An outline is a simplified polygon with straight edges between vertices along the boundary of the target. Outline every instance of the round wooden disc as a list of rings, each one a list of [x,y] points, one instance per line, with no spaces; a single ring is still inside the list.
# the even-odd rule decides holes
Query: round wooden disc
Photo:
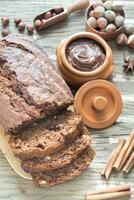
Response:
[[[121,95],[118,89],[111,83],[107,81],[101,80],[95,80],[87,83],[82,86],[78,91],[75,97],[75,110],[83,116],[84,123],[89,127],[99,129],[105,128],[111,125],[116,121],[120,114],[122,109],[122,100]]]

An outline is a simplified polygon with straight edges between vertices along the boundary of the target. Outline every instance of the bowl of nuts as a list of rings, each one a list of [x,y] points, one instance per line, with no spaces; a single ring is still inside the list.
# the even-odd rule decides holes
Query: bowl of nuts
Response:
[[[123,32],[124,26],[125,15],[122,4],[117,2],[113,2],[109,0],[108,0],[104,2],[101,1],[95,2],[87,8],[85,16],[86,25],[86,29],[88,32],[92,32],[97,34],[106,40],[111,40],[117,37],[117,35],[118,35]]]

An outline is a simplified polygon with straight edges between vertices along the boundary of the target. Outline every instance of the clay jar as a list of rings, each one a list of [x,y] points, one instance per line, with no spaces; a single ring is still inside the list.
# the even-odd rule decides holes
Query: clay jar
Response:
[[[107,79],[112,72],[113,68],[112,55],[112,51],[108,44],[102,38],[97,35],[93,33],[82,32],[71,36],[68,38],[62,41],[61,42],[58,47],[57,50],[57,61],[62,75],[66,82],[70,85],[77,88],[89,81],[97,79]],[[105,57],[104,63],[96,69],[95,69],[92,71],[82,71],[78,70],[75,68],[68,62],[66,54],[66,50],[69,44],[70,44],[74,41],[80,39],[86,39],[93,40],[99,44],[104,50],[106,56]]]
[[[85,14],[86,29],[87,32],[91,32],[96,34],[103,38],[104,39],[108,41],[111,40],[115,39],[119,34],[123,32],[124,28],[124,26],[122,26],[115,31],[111,33],[102,32],[98,31],[90,26],[88,23],[88,18],[90,11],[94,10],[93,9],[93,6],[92,5],[88,7]],[[123,10],[119,12],[121,13],[120,14],[124,17],[125,17],[125,14]]]

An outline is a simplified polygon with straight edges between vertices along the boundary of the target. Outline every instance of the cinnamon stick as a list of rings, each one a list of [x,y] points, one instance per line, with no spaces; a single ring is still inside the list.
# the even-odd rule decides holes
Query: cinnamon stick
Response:
[[[86,198],[88,200],[105,200],[119,198],[124,197],[131,196],[131,191],[125,191],[123,192],[108,193],[106,194],[90,195],[92,196],[87,195]]]
[[[126,143],[123,148],[121,152],[114,165],[114,170],[115,168],[118,172],[119,170],[119,169],[121,165],[122,161],[125,162],[123,160],[125,155],[128,150],[129,147],[131,143],[134,138],[134,130],[133,130],[128,139],[126,142]]]
[[[119,139],[118,145],[116,150],[111,160],[111,161],[108,166],[105,172],[105,175],[107,181],[110,176],[114,165],[122,149],[125,144],[126,140],[124,139]]]
[[[134,137],[133,139],[124,157],[119,167],[118,171],[120,171],[124,165],[127,160],[130,156],[134,148]]]
[[[133,152],[128,161],[123,169],[123,170],[125,173],[129,173],[129,172],[132,168],[134,165],[134,152]]]
[[[101,173],[101,176],[105,176],[105,173],[113,157],[113,156],[115,153],[119,144],[119,141],[116,145],[116,146],[112,152],[110,156],[109,156],[105,166]]]
[[[126,191],[130,191],[131,187],[130,189],[130,185],[126,185],[128,184],[124,185],[123,185],[111,188],[102,189],[95,192],[88,192],[86,195],[88,196],[101,194],[112,193]]]
[[[133,161],[126,172],[127,173],[129,173],[132,169],[134,166],[134,161]]]

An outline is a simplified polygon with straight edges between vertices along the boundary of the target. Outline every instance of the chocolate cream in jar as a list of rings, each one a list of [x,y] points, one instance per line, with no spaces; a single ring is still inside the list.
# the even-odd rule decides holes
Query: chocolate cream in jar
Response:
[[[113,68],[112,59],[112,51],[108,44],[100,37],[96,34],[83,32],[84,33],[79,33],[72,36],[66,39],[60,43],[57,49],[57,61],[61,72],[63,76],[63,77],[68,84],[74,87],[79,87],[85,83],[92,80],[99,79],[107,79],[112,72]]]

